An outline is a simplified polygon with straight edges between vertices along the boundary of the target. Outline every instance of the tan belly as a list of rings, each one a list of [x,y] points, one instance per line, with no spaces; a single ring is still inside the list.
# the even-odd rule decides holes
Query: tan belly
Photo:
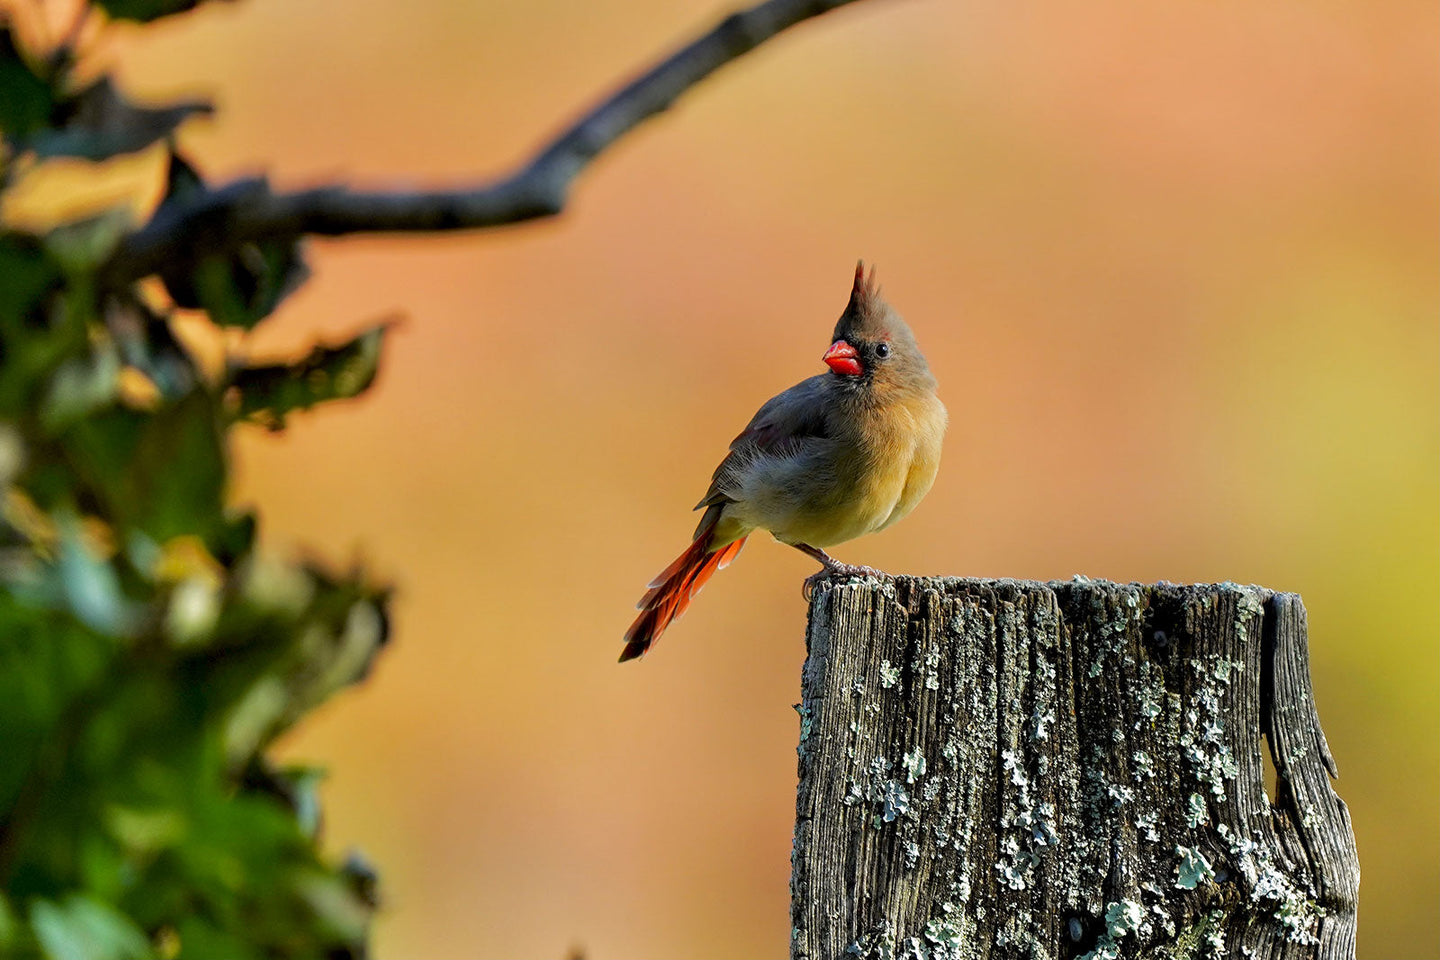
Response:
[[[881,525],[879,529],[887,527],[908,515],[929,491],[938,473],[939,463],[940,443],[935,443],[928,449],[917,447],[912,458],[900,493],[890,514]]]
[[[904,492],[911,457],[892,457],[883,468],[866,470],[850,488],[847,495],[817,510],[797,509],[782,528],[770,531],[783,542],[807,544],[818,547],[826,547],[845,542],[876,531],[887,525]]]

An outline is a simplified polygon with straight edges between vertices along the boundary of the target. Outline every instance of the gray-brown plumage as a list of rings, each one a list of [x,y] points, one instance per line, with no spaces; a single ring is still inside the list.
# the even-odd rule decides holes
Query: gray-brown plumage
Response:
[[[874,572],[834,561],[823,548],[883,529],[908,514],[929,490],[937,473],[947,413],[935,393],[937,384],[907,324],[881,297],[863,262],[857,265],[852,293],[823,359],[830,371],[809,378],[767,401],[733,443],[697,507],[705,510],[690,547],[655,579],[638,606],[641,612],[627,633],[621,662],[643,655],[713,573],[731,562],[750,533],[761,528],[823,562],[822,573]]]

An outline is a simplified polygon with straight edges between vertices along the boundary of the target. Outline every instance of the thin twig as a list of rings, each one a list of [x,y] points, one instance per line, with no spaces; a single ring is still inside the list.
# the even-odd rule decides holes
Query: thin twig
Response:
[[[163,204],[145,226],[123,239],[103,271],[106,282],[117,287],[155,272],[178,253],[191,258],[199,251],[222,251],[250,242],[314,235],[338,235],[373,232],[428,232],[485,228],[555,215],[564,208],[572,181],[591,160],[641,122],[671,106],[680,95],[711,73],[789,27],[854,0],[771,0],[725,18],[714,28],[655,65],[591,109],[512,174],[470,190],[411,192],[357,192],[338,185],[285,194],[273,194],[262,179],[240,181]]]

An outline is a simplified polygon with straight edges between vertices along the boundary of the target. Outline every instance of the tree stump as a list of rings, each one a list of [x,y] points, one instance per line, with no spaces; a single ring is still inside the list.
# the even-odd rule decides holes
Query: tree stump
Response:
[[[1120,584],[1077,578],[1069,582],[919,578],[821,583],[811,600],[801,712],[797,817],[792,858],[792,958],[1088,958],[1353,958],[1359,869],[1348,809],[1330,788],[1335,769],[1311,697],[1304,607],[1297,595],[1237,585]],[[1267,795],[1262,736],[1276,772],[1273,799]]]

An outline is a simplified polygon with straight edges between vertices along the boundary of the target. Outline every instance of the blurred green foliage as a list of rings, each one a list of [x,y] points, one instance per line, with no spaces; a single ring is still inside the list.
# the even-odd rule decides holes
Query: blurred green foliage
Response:
[[[361,957],[375,903],[374,877],[361,861],[333,864],[318,851],[317,770],[272,765],[265,752],[276,736],[335,691],[362,678],[387,634],[386,591],[355,571],[340,575],[265,555],[257,548],[257,517],[227,506],[229,433],[245,422],[281,430],[289,413],[364,391],[374,378],[383,326],[289,364],[254,366],[232,359],[219,371],[207,370],[173,331],[175,310],[203,311],[214,324],[250,329],[267,317],[306,276],[298,242],[278,242],[169,265],[160,285],[107,286],[102,267],[131,225],[128,210],[113,210],[36,234],[0,228],[0,956],[109,960],[154,957]],[[109,77],[81,81],[74,52],[63,43],[46,50],[0,14],[0,193],[11,190],[21,175],[59,156],[95,161],[150,148],[169,151],[164,203],[204,189],[200,174],[175,153],[171,132],[205,104],[141,107],[128,103]],[[146,21],[192,8],[175,0],[104,0],[86,14]]]

